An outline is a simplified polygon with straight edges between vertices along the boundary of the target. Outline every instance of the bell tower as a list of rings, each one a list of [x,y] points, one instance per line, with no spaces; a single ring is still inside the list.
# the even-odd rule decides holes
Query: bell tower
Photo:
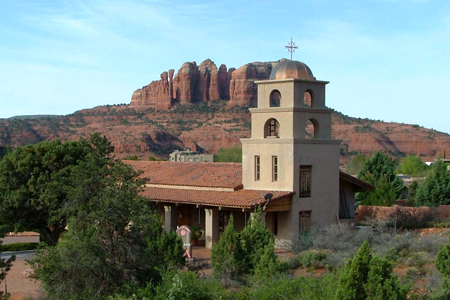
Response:
[[[256,108],[251,108],[251,138],[241,140],[243,148],[243,185],[245,189],[294,191],[290,211],[280,213],[277,217],[283,230],[279,235],[292,239],[292,234],[297,235],[305,226],[334,223],[339,213],[339,166],[340,140],[331,139],[332,110],[325,106],[325,87],[328,82],[316,80],[308,66],[298,61],[282,60],[273,69],[269,80],[257,81],[258,93],[258,104]]]

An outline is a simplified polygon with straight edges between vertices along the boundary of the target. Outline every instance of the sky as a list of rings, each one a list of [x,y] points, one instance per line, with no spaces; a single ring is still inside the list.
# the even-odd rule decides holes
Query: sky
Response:
[[[178,70],[184,62],[195,61],[199,64],[208,57],[216,63],[238,68],[246,63],[258,61],[273,61],[290,57],[285,47],[292,39],[298,47],[292,57],[307,64],[317,79],[328,81],[326,103],[330,107],[349,116],[394,122],[414,124],[450,133],[450,110],[448,89],[450,85],[450,0],[363,0],[231,1],[85,0],[22,0],[18,1],[0,0],[0,119],[20,115],[51,114],[69,114],[81,109],[110,104],[130,103],[133,91],[159,78],[161,73],[170,69]]]

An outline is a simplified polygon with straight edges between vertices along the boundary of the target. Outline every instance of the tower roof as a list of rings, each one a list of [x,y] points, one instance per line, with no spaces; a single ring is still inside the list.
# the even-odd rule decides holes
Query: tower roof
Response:
[[[271,73],[269,79],[273,80],[288,79],[297,79],[312,80],[316,80],[312,73],[311,69],[305,64],[299,61],[289,60],[282,60],[273,68]]]

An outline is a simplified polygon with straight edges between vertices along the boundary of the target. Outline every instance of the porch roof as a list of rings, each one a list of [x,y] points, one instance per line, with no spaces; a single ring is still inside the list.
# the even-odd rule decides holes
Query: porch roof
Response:
[[[265,203],[264,195],[269,193],[273,194],[272,202],[289,197],[295,193],[291,191],[275,191],[247,190],[243,189],[235,191],[200,190],[192,189],[180,189],[151,187],[145,187],[141,195],[147,198],[151,201],[157,201],[174,203],[213,206],[236,208],[252,208],[258,205]]]
[[[371,184],[359,179],[358,178],[348,174],[341,171],[340,170],[339,177],[340,179],[350,183],[351,184],[359,188],[358,192],[371,191],[375,190],[374,189],[374,186]]]
[[[125,163],[131,166],[137,171],[143,171],[141,178],[148,178],[150,184],[181,186],[208,187],[215,188],[228,188],[236,190],[242,188],[242,165],[237,163],[181,162],[159,161],[136,161],[124,160]]]

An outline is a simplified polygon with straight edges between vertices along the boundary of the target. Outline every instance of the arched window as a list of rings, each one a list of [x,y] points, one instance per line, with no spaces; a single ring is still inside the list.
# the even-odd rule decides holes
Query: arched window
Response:
[[[281,99],[281,95],[279,91],[277,90],[275,90],[271,92],[270,97],[270,107],[280,107]]]
[[[314,106],[312,105],[313,103],[313,96],[311,91],[309,90],[307,90],[304,94],[303,102],[304,106],[310,107]]]
[[[319,124],[317,120],[312,118],[307,121],[305,127],[305,139],[318,138],[320,137],[319,128]]]
[[[272,118],[273,119],[270,119],[266,122],[264,132],[265,132],[264,137],[266,138],[270,137],[275,138],[279,138],[279,124],[277,120]]]

